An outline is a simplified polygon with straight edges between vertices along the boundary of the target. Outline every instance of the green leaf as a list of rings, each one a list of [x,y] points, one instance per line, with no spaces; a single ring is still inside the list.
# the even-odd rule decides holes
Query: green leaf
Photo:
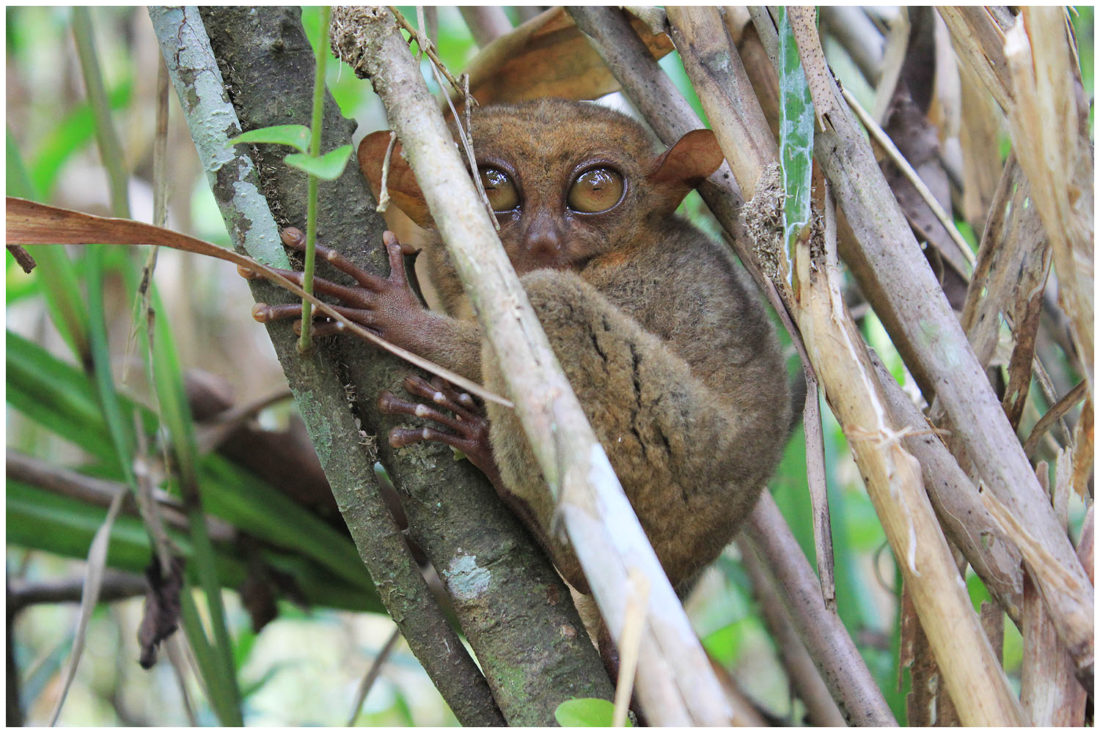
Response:
[[[705,649],[710,656],[718,662],[724,665],[731,665],[737,658],[744,637],[742,621],[736,621],[722,627],[707,635],[701,640]]]
[[[229,145],[244,143],[279,144],[291,146],[303,153],[307,152],[310,139],[310,129],[304,125],[293,124],[265,127],[248,131],[230,140]]]
[[[785,12],[781,7],[779,31],[780,142],[780,151],[784,190],[786,195],[784,206],[784,232],[788,253],[793,254],[794,243],[808,232],[810,220],[810,201],[814,124],[814,114],[811,96],[801,64],[796,43]]]
[[[342,173],[352,150],[352,145],[345,145],[318,157],[312,157],[305,154],[291,154],[284,157],[284,162],[288,165],[306,172],[322,180],[336,180]]]
[[[565,701],[559,705],[555,711],[555,720],[563,727],[607,727],[612,726],[614,706],[611,702],[597,698],[579,698]],[[632,725],[628,719],[626,726]]]

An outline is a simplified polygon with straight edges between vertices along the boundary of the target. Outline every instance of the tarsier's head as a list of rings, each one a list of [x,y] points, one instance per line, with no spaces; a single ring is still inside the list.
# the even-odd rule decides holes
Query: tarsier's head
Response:
[[[518,274],[542,268],[579,269],[594,257],[636,241],[637,229],[653,217],[671,214],[686,194],[721,165],[723,157],[711,131],[701,130],[690,133],[665,152],[656,152],[652,139],[639,123],[618,112],[590,103],[546,99],[520,104],[492,106],[473,111],[471,137],[481,180],[500,227],[500,238]],[[420,225],[431,223],[420,192],[406,190],[402,196],[394,195],[396,204]],[[370,178],[371,160],[364,161],[365,140],[360,149],[360,163]],[[376,140],[371,148],[379,149],[383,140]]]

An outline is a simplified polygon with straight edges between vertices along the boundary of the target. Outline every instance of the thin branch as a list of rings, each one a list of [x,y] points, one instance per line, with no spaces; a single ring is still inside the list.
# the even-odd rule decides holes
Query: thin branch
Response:
[[[895,726],[896,722],[880,691],[838,615],[825,607],[818,580],[770,494],[765,491],[751,514],[739,540],[760,558],[763,568],[782,591],[785,608],[848,725],[871,726]]]
[[[353,727],[363,704],[381,673],[382,667],[389,657],[401,637],[400,628],[396,626],[390,636],[373,660],[369,669],[357,690],[356,696],[352,711],[347,723],[348,727]]]
[[[1033,456],[1041,439],[1054,425],[1058,421],[1083,399],[1088,395],[1088,382],[1081,381],[1046,412],[1035,425],[1024,443],[1023,449],[1029,457]]]
[[[69,497],[98,507],[109,507],[119,493],[130,494],[130,488],[124,484],[88,476],[15,452],[9,448],[6,457],[6,474],[8,478],[24,482],[58,495]],[[190,526],[179,500],[160,490],[154,492],[154,498],[161,508],[166,521],[181,531],[187,531]],[[232,542],[237,538],[236,528],[215,517],[207,517],[207,530],[212,540],[227,543]],[[138,508],[131,496],[123,501],[122,509],[126,514],[139,515]]]
[[[757,554],[756,546],[749,542],[742,542],[742,562],[751,581],[764,622],[774,640],[781,661],[796,694],[806,706],[810,723],[816,726],[843,727],[846,722],[791,619],[778,590],[776,582],[769,574],[764,559]]]
[[[971,269],[975,266],[975,257],[969,246],[958,231],[954,223],[919,175],[893,142],[874,119],[866,112],[855,98],[847,89],[841,88],[841,93],[866,129],[874,139],[887,153],[892,161],[915,188],[937,219],[944,227]]]
[[[72,603],[80,601],[84,584],[84,577],[77,577],[58,580],[34,582],[8,578],[8,615],[17,614],[28,606],[40,604]],[[144,577],[138,574],[108,569],[104,571],[100,588],[99,602],[109,602],[142,596],[146,591],[147,583]]]
[[[456,92],[463,93],[464,86],[448,69],[437,52],[434,44],[426,34],[408,22],[400,11],[395,6],[389,6],[390,11],[397,24],[407,32],[415,39],[422,53],[426,54],[432,62],[435,68],[443,74]]]
[[[477,45],[483,48],[496,38],[512,30],[513,27],[502,7],[496,6],[461,6],[459,10]]]

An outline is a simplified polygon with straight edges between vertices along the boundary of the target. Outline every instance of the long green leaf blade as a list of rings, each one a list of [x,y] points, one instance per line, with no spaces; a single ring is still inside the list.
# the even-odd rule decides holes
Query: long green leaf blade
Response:
[[[808,233],[810,221],[810,201],[814,124],[814,112],[810,93],[801,64],[796,43],[785,10],[780,8],[779,46],[780,130],[780,148],[783,185],[786,196],[784,206],[784,233],[789,257],[793,257],[793,249],[796,242]]]

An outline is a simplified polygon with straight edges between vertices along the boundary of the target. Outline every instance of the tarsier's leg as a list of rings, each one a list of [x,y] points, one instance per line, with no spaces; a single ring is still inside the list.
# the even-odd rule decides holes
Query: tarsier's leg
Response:
[[[523,285],[563,368],[672,583],[683,582],[716,557],[731,538],[740,519],[748,514],[766,479],[763,457],[781,449],[781,438],[757,427],[768,422],[764,407],[743,411],[705,387],[682,358],[583,280],[569,272],[537,271],[524,276]],[[518,496],[530,503],[543,527],[551,526],[556,508],[513,412],[488,404],[492,445],[503,482]],[[569,583],[582,588],[584,580],[575,557],[564,541],[555,542],[554,560]],[[504,380],[487,350],[482,356],[484,385],[499,392]]]

